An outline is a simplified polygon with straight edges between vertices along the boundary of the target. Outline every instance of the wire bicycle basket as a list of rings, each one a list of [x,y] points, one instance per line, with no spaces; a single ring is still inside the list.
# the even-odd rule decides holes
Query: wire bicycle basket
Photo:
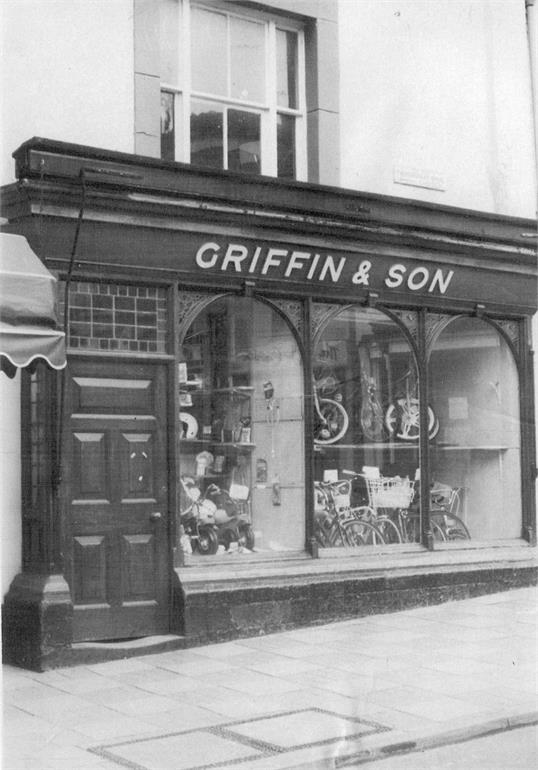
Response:
[[[407,478],[393,477],[385,477],[373,478],[365,476],[367,487],[370,506],[375,509],[380,508],[395,508],[404,509],[408,508],[412,501],[415,493],[414,486],[414,482]]]

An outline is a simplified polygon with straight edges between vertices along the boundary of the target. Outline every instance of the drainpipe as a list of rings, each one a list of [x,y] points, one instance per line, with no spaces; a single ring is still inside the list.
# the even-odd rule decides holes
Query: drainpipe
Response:
[[[538,16],[536,8],[536,0],[525,0],[526,17],[529,52],[531,87],[531,100],[535,145],[535,169],[538,158],[538,79],[537,75],[538,59],[537,55],[538,37]],[[535,314],[531,321],[532,337],[531,346],[533,350],[531,356],[531,370],[533,375],[535,392],[534,397],[535,409],[538,404],[538,358],[534,353],[538,345],[538,314]],[[538,468],[535,467],[535,493],[538,500]],[[538,421],[535,416],[535,446],[538,447]]]
[[[538,62],[537,52],[538,42],[538,15],[537,11],[536,0],[525,0],[526,10],[527,32],[528,37],[530,68],[531,87],[532,109],[535,144],[535,157],[538,161],[538,78],[537,74]]]

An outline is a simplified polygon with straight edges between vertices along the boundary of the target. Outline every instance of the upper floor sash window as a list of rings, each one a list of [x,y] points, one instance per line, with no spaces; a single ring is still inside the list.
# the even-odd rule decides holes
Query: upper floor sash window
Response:
[[[303,29],[295,21],[263,13],[246,15],[244,9],[230,10],[230,5],[216,2],[202,5],[189,0],[166,0],[162,3],[160,42],[161,66],[161,158],[182,161],[205,167],[276,176],[283,179],[306,179],[306,145]]]

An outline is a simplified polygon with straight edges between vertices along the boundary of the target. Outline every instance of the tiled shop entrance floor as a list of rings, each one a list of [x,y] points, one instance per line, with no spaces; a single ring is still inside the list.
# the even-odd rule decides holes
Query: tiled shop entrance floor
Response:
[[[352,739],[391,729],[377,723],[358,719],[315,708],[310,708],[296,711],[281,713],[249,720],[244,720],[207,728],[96,747],[93,752],[134,770],[200,770],[223,767],[234,762],[243,762],[315,745],[325,745],[340,741]],[[216,763],[214,757],[220,758]]]

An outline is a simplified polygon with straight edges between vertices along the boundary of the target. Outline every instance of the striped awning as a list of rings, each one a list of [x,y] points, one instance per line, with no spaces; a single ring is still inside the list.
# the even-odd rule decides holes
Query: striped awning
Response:
[[[18,369],[35,366],[41,360],[54,369],[61,369],[66,366],[65,336],[58,324],[56,312],[56,299],[57,281],[32,250],[24,236],[0,233],[0,367],[9,377],[13,377]]]

